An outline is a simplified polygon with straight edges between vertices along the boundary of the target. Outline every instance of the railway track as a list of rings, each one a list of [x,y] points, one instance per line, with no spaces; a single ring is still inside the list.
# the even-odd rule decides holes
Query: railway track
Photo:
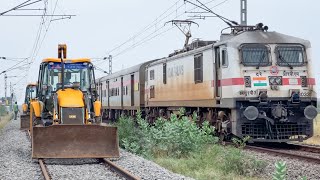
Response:
[[[312,162],[318,164],[320,164],[320,148],[309,146],[300,145],[292,144],[281,144],[279,148],[279,146],[265,146],[257,145],[259,146],[253,145],[247,145],[246,144],[245,149],[259,152],[270,153],[275,155],[279,155],[287,157],[305,161]],[[313,153],[308,155],[304,154],[300,154],[303,153],[307,153]]]
[[[112,171],[118,175],[119,176],[124,178],[128,180],[140,180],[141,178],[134,175],[125,169],[119,166],[113,162],[108,159],[104,158],[100,158],[99,160],[98,158],[98,162],[101,162]],[[50,180],[52,179],[47,166],[46,165],[45,161],[42,159],[38,159],[38,161],[42,174],[43,175],[45,180]],[[30,132],[28,131],[27,130],[27,134],[30,140],[31,136],[30,138]]]

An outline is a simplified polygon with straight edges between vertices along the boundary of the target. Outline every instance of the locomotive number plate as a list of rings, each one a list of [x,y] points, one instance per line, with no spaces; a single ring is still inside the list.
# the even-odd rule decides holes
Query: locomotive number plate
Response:
[[[294,78],[289,78],[289,85],[298,85],[298,79]]]

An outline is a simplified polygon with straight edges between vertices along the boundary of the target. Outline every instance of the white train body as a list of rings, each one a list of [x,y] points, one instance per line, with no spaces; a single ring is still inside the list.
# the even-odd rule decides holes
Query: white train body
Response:
[[[312,70],[311,49],[310,42],[305,40],[275,32],[266,32],[262,29],[253,29],[246,31],[222,35],[219,42],[207,42],[199,41],[192,43],[189,50],[173,54],[169,57],[147,62],[137,68],[120,72],[116,75],[111,75],[101,78],[100,82],[111,82],[113,78],[123,78],[139,72],[140,80],[144,85],[144,90],[139,89],[138,98],[142,101],[136,108],[143,109],[147,118],[152,122],[157,116],[167,116],[182,107],[186,109],[186,114],[190,116],[194,112],[198,112],[200,122],[207,120],[217,127],[219,133],[223,135],[249,136],[255,141],[285,142],[291,140],[303,140],[312,136],[312,119],[317,115],[316,106],[315,78]],[[130,108],[124,104],[125,95],[120,95],[117,102],[113,102],[109,96],[109,105],[103,98],[103,103],[109,117],[116,117],[116,114],[126,113],[135,108]],[[120,89],[126,90],[124,86],[119,82]],[[135,94],[120,93],[131,97]],[[121,111],[112,111],[117,107]],[[202,42],[206,46],[199,46]],[[146,71],[143,76],[141,71]],[[110,116],[110,112],[116,113]]]

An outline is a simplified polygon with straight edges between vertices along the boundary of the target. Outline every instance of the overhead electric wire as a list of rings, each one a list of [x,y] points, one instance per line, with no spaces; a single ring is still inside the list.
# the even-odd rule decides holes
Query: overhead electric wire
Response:
[[[18,65],[26,61],[27,59],[28,58],[25,59],[21,61],[20,61],[14,65],[8,68],[7,69],[0,72],[0,75],[9,71],[16,68]]]
[[[35,57],[36,59],[36,54],[38,50],[39,47],[38,47],[42,32],[43,27],[45,26],[45,22],[46,22],[45,18],[42,16],[39,27],[35,42],[33,46],[33,48],[31,54],[31,62],[34,62]],[[44,4],[44,10],[43,15],[46,15],[47,11],[47,1],[45,1]]]
[[[36,58],[39,52],[46,37],[48,31],[50,27],[53,17],[52,15],[51,17],[51,18],[49,22],[47,28],[46,26],[45,32],[40,44],[38,49],[36,53],[35,52],[35,56]],[[57,4],[59,0],[56,0],[56,1],[52,14],[53,15],[54,15],[57,5]]]
[[[203,17],[203,19],[206,17],[218,17],[216,16],[206,16],[208,15],[202,16],[200,15],[206,13],[212,13],[210,12],[187,12],[190,13],[194,13],[198,14],[191,17],[195,17],[195,18],[195,19],[199,19],[200,18],[201,20],[201,17]],[[225,0],[215,5],[210,8],[211,9],[215,8],[227,2],[228,1],[230,0]],[[192,18],[190,19],[190,17],[188,20],[194,20]],[[214,0],[210,2],[216,1]],[[198,16],[199,18],[196,18]]]
[[[174,26],[170,28],[151,37],[147,39],[145,39],[145,40],[141,42],[141,41],[135,44],[130,47],[129,47],[118,53],[113,56],[113,58],[115,58],[120,55],[123,54],[128,51],[147,42],[167,32],[173,29],[174,28],[175,28]]]
[[[199,0],[195,0],[201,5],[199,5],[188,0],[184,0],[184,1],[189,3],[206,11],[210,12],[219,18],[223,21],[230,26],[232,26],[232,24],[237,25],[239,24],[235,21],[229,19],[218,14],[214,12],[203,3]]]
[[[172,12],[170,14],[159,20],[159,18],[166,14],[169,10],[176,6],[176,4],[180,1],[182,0],[179,0],[177,1],[171,6],[166,10],[159,16],[149,24],[143,28],[137,33],[131,37],[127,40],[122,43],[114,48],[110,50],[106,53],[108,55],[115,50],[121,47],[129,42],[142,34],[153,27],[158,23],[156,22],[159,22],[166,18],[170,15],[177,11],[177,9],[179,9],[185,4],[183,4],[179,7],[177,8]]]
[[[17,9],[21,7],[19,6],[21,6],[29,2],[30,1],[32,0],[28,0],[24,2],[8,10],[1,13],[0,12],[0,16],[1,16],[9,12]]]
[[[126,52],[131,49],[143,44],[145,42],[147,42],[156,37],[164,33],[161,33],[157,34],[157,32],[163,28],[164,27],[161,27],[147,35],[147,36],[141,39],[137,42],[130,46],[131,47],[126,48],[118,53],[117,52],[114,56],[113,54],[113,59],[118,56]],[[156,25],[152,23],[154,22],[160,22],[174,13],[185,5],[186,4],[182,4],[182,5],[178,7],[173,11],[172,11],[167,15],[161,19],[162,20],[157,21],[157,19],[152,22],[150,26],[150,24],[147,26],[141,31],[139,31],[139,33],[133,36],[123,43],[117,46],[108,52],[109,53],[117,49],[118,49],[125,44],[126,44],[131,41],[135,38],[151,28],[152,27]],[[160,17],[162,16],[175,6],[179,1],[178,1],[163,13],[158,17]],[[203,4],[209,4],[216,0],[211,0],[205,3]],[[196,9],[200,7],[194,7],[190,9],[187,11],[191,11]],[[176,16],[175,18],[177,18],[186,13],[186,10],[185,12],[181,14]],[[147,38],[153,35],[155,33],[156,35],[152,37],[153,38]],[[97,65],[104,63],[102,62]],[[215,7],[218,6],[217,4]],[[167,32],[166,30],[165,32]],[[144,30],[146,31],[143,31]]]

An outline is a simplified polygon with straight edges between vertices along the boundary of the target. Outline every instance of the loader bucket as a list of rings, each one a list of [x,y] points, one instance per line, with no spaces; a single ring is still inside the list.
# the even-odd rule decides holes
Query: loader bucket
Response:
[[[30,125],[30,116],[26,114],[22,114],[24,115],[20,115],[20,128],[21,130],[25,130],[29,129]]]
[[[33,127],[32,138],[32,158],[114,158],[119,157],[119,149],[118,140],[117,127],[113,127],[104,125],[52,125],[45,127]]]

